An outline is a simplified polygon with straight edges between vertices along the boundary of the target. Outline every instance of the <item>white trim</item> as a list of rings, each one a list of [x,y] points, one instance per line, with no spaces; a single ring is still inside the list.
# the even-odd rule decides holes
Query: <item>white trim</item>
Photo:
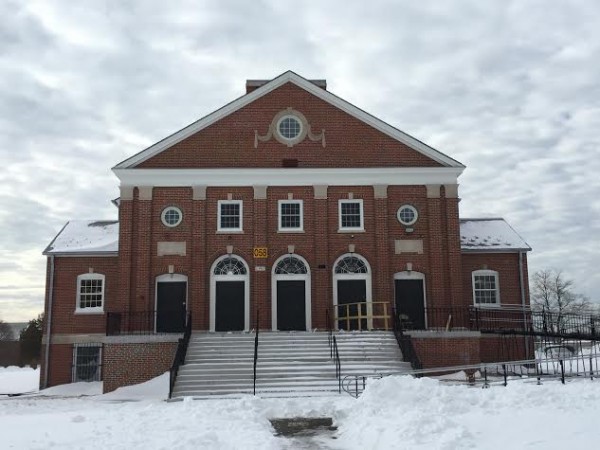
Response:
[[[278,331],[277,316],[277,281],[305,280],[305,315],[306,331],[310,331],[312,327],[311,285],[311,273],[309,264],[304,258],[296,254],[285,254],[278,258],[272,265],[271,290],[272,318],[272,331]],[[307,274],[296,274],[292,275],[286,274],[275,274],[275,269],[280,261],[291,256],[298,259],[304,263],[307,269]]]
[[[393,138],[428,157],[446,166],[465,168],[462,164],[411,136],[397,129],[326,90],[319,87],[302,77],[291,71],[287,71],[246,95],[242,96],[219,109],[131,157],[123,161],[112,169],[118,169],[131,168],[156,155],[179,142],[217,122],[232,113],[244,107],[288,82],[296,85],[317,97]]]
[[[359,232],[361,231],[365,231],[364,222],[364,208],[363,199],[340,199],[338,202],[338,232],[346,232],[355,231]],[[358,203],[360,207],[360,227],[342,227],[342,204],[350,204],[352,203]]]
[[[85,273],[77,276],[76,289],[76,303],[75,314],[102,314],[104,311],[105,300],[106,284],[106,278],[104,274],[98,273]],[[81,280],[102,280],[101,301],[101,307],[80,307],[81,297]]]
[[[188,296],[189,284],[187,275],[172,273],[174,274],[164,274],[160,275],[155,278],[155,284],[154,307],[155,314],[154,321],[154,332],[157,333],[157,322],[158,316],[157,312],[158,298],[158,283],[173,282],[186,282],[186,296],[185,300],[186,308],[186,314],[189,310],[189,305]]]
[[[211,187],[216,186],[252,186],[258,184],[268,186],[307,186],[320,185],[343,186],[371,186],[377,184],[399,185],[456,184],[464,168],[420,167],[387,167],[383,168],[230,168],[176,169],[112,169],[121,182],[121,186],[185,187],[201,184]]]
[[[180,208],[179,208],[175,206],[166,206],[161,213],[161,221],[163,225],[169,228],[174,228],[181,224],[181,223],[183,219],[183,214]],[[179,216],[179,220],[174,224],[171,224],[166,221],[166,215],[170,210],[174,210],[178,212]]]
[[[285,199],[281,200],[278,200],[278,232],[284,232],[282,233],[291,232],[304,232],[303,223],[304,223],[303,204],[303,200],[295,199]],[[300,204],[300,227],[294,228],[282,228],[282,204]]]
[[[243,232],[243,200],[218,200],[217,211],[217,232]],[[221,225],[221,206],[229,204],[239,204],[239,227],[233,228],[223,228]]]
[[[402,204],[398,209],[396,213],[396,217],[399,223],[405,226],[411,226],[417,222],[419,215],[419,213],[416,207],[410,204]],[[405,222],[401,220],[400,213],[403,209],[408,209],[412,210],[414,214],[414,218],[413,220],[409,222]]]
[[[333,301],[334,311],[337,307],[338,303],[338,289],[337,282],[340,280],[365,280],[365,285],[367,309],[368,316],[372,314],[372,271],[369,262],[362,255],[355,253],[345,253],[336,259],[332,267],[333,281]],[[353,256],[359,258],[364,262],[367,269],[367,273],[343,274],[336,274],[335,269],[338,263],[344,258],[349,256]],[[368,319],[367,328],[372,330],[373,326],[373,322],[372,319]],[[338,324],[336,320],[335,329],[338,329]]]
[[[424,273],[413,271],[404,271],[402,272],[398,272],[394,274],[394,307],[396,304],[396,287],[395,280],[422,280],[423,284],[423,297],[424,317],[424,321],[425,329],[428,329],[428,323],[426,311],[427,305],[426,282],[426,278]]]
[[[302,137],[304,130],[304,126],[301,119],[297,115],[292,113],[288,113],[278,119],[275,128],[276,128],[275,132],[279,135],[280,138],[286,142],[292,142],[298,140],[298,138]],[[300,128],[298,134],[291,138],[285,136],[281,133],[280,129],[280,125],[282,121],[289,118],[293,120],[298,123]]]
[[[227,254],[221,256],[214,261],[210,268],[210,293],[209,332],[215,332],[216,316],[216,282],[239,281],[245,281],[244,297],[244,331],[248,332],[250,328],[250,271],[247,262],[240,256],[233,254]],[[246,275],[215,275],[214,270],[217,264],[228,257],[233,257],[239,259],[244,265],[246,269]]]
[[[472,278],[472,291],[473,305],[477,307],[486,308],[492,308],[501,307],[500,291],[499,284],[499,274],[497,271],[485,269],[476,270],[471,272]],[[495,287],[496,303],[486,303],[480,304],[476,302],[475,287],[475,276],[479,276],[489,276],[491,275],[495,277]]]

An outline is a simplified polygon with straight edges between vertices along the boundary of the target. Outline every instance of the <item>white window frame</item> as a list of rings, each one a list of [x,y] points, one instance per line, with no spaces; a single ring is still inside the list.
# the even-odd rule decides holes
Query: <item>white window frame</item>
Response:
[[[501,306],[500,299],[499,276],[499,272],[492,270],[477,270],[472,272],[472,289],[473,303],[475,307],[488,308],[495,308]],[[475,277],[478,276],[495,276],[495,289],[496,303],[477,303],[476,300]],[[488,288],[483,290],[488,291]]]
[[[181,224],[183,219],[183,214],[180,208],[175,206],[166,206],[161,213],[161,221],[163,225],[169,228],[174,228]],[[171,210],[176,210],[179,214],[179,219],[175,224],[171,224],[166,221],[166,214]]]
[[[417,222],[419,215],[417,208],[410,204],[404,204],[398,208],[396,215],[398,222],[403,225],[409,227],[413,225]],[[414,215],[414,217],[412,221],[410,221],[406,222],[401,219],[401,215],[400,214],[403,209],[409,209],[413,211]]]
[[[220,232],[230,233],[231,232],[243,232],[243,200],[219,200],[217,207],[217,231]],[[222,205],[227,205],[230,204],[239,204],[239,211],[240,219],[239,224],[240,226],[236,228],[223,228],[221,225],[221,209]]]
[[[362,199],[340,199],[338,202],[338,232],[355,232],[364,231],[364,207]],[[342,205],[350,203],[358,203],[360,206],[360,227],[342,227]]]
[[[106,279],[105,275],[97,273],[85,273],[87,274],[82,274],[77,277],[76,291],[76,306],[75,313],[82,314],[96,314],[104,312],[105,299],[106,285]],[[81,307],[81,285],[83,280],[102,280],[101,302],[101,306],[97,307]]]
[[[303,200],[285,199],[287,200],[278,200],[278,232],[304,232],[303,223],[304,218],[303,213]],[[300,217],[300,227],[283,227],[282,224],[283,215],[282,214],[282,208],[284,204],[296,204],[300,205],[299,211]]]

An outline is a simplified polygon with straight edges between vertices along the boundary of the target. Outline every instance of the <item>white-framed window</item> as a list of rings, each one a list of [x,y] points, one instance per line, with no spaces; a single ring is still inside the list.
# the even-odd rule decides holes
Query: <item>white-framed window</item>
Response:
[[[282,138],[286,140],[293,140],[297,138],[302,132],[302,124],[300,120],[294,115],[285,115],[278,120],[277,125],[277,131]]]
[[[498,272],[491,270],[478,270],[472,272],[473,300],[475,306],[500,306],[499,281]]]
[[[362,199],[356,199],[349,200],[344,199],[339,201],[339,231],[364,231],[364,224],[363,201]]]
[[[93,273],[85,273],[87,274],[82,274],[77,277],[77,295],[76,312],[94,313],[95,312],[103,312],[105,285],[105,277],[103,274]]]
[[[220,200],[218,203],[218,231],[239,232],[243,231],[243,200]]]
[[[413,206],[408,204],[405,204],[400,207],[397,212],[397,218],[400,223],[406,226],[412,225],[417,222],[418,217],[418,213],[417,209]]]
[[[168,227],[175,227],[179,225],[182,221],[183,216],[182,211],[177,207],[173,206],[169,206],[164,208],[161,214],[161,220],[164,225]]]
[[[303,231],[303,200],[278,200],[278,231]]]
[[[81,382],[102,381],[102,344],[98,343],[88,343],[86,344],[75,344],[73,350],[72,377],[72,382]]]

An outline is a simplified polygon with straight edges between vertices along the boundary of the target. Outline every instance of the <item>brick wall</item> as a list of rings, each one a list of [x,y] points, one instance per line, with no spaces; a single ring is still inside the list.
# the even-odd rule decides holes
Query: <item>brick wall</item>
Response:
[[[282,86],[190,137],[180,142],[158,155],[140,164],[139,168],[161,168],[270,167],[281,167],[283,158],[298,158],[298,167],[439,167],[440,164],[311,94],[290,82]],[[255,129],[261,135],[266,135],[270,124],[276,114],[290,106],[303,113],[315,134],[325,129],[326,147],[322,147],[321,141],[314,142],[307,138],[291,149],[273,139],[267,142],[261,142],[254,149]]]
[[[469,304],[473,304],[472,271],[484,269],[497,271],[499,274],[499,286],[500,300],[502,305],[521,305],[521,293],[519,275],[519,253],[462,253],[462,271],[464,295],[467,299]],[[526,304],[529,304],[528,276],[527,267],[527,257],[525,253],[523,256],[523,278],[525,290]]]
[[[422,364],[423,368],[429,368],[453,366],[477,364],[481,361],[480,354],[480,340],[479,336],[469,337],[453,337],[452,336],[435,338],[431,337],[425,338],[412,337],[413,345]]]
[[[145,382],[169,370],[173,361],[177,347],[177,343],[169,343],[162,342],[156,343],[114,344],[105,344],[103,351],[103,368],[104,392],[110,392],[119,387]]]

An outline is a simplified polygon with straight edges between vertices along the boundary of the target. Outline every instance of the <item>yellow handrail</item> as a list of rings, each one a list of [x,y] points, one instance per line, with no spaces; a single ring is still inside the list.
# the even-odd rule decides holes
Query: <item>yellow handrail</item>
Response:
[[[347,303],[335,305],[334,317],[335,323],[339,325],[339,321],[345,321],[346,329],[350,330],[350,325],[352,320],[358,321],[358,330],[362,331],[363,327],[362,320],[367,319],[367,329],[373,328],[372,323],[373,319],[383,319],[384,325],[384,330],[390,330],[390,321],[391,317],[388,311],[389,302],[357,302],[355,303]],[[379,311],[382,307],[384,313],[380,314],[374,314],[373,311],[375,310]],[[352,307],[356,308],[355,311],[351,311]],[[341,309],[344,314],[340,314],[340,309]],[[363,312],[363,308],[367,309]]]

